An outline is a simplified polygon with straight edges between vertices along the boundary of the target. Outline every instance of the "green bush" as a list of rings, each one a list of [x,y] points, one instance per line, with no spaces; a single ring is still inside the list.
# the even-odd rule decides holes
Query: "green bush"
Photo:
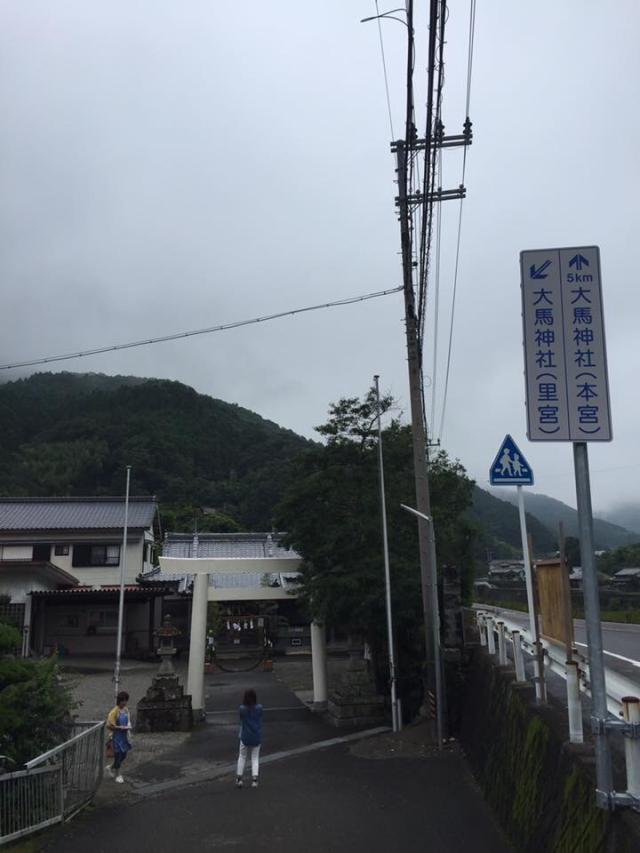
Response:
[[[68,734],[73,704],[69,693],[61,684],[56,660],[34,661],[18,658],[8,653],[20,646],[21,640],[19,632],[11,626],[0,623],[0,754],[7,756],[19,766],[64,740]]]

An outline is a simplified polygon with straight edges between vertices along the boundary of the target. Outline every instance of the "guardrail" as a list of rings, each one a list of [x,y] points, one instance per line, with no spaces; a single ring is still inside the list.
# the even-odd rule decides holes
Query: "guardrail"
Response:
[[[517,681],[538,683],[544,680],[544,670],[529,678],[526,673],[525,655],[530,657],[534,662],[543,661],[543,667],[564,679],[567,685],[567,701],[570,742],[583,743],[583,723],[581,693],[590,696],[589,662],[587,658],[574,647],[568,661],[565,646],[540,638],[538,647],[533,643],[529,631],[516,622],[500,614],[477,610],[476,617],[481,645],[487,647],[489,654],[497,656],[499,665],[509,664],[508,649],[510,645]],[[605,730],[618,731],[624,735],[627,778],[627,791],[613,794],[615,804],[631,806],[640,810],[640,684],[606,667],[605,676],[608,709],[613,719],[605,721]],[[536,689],[536,696],[545,697],[545,691]]]
[[[82,729],[68,740],[25,764],[25,770],[0,775],[0,846],[71,817],[92,799],[102,779],[104,767],[104,722],[81,723],[74,724],[74,730]]]
[[[493,620],[494,632],[498,632],[497,623],[502,623],[505,627],[505,639],[513,644],[513,633],[519,634],[522,648],[532,659],[536,653],[529,631],[516,622],[503,615],[482,610],[476,612],[482,645],[488,645],[486,632],[488,620]],[[610,713],[619,717],[623,711],[623,698],[640,693],[640,669],[638,682],[634,681],[607,666],[606,670],[607,704]],[[567,660],[564,646],[541,638],[540,642],[543,649],[545,668],[566,679],[566,668]],[[587,657],[574,647],[572,654],[573,661],[577,664],[580,691],[590,696],[589,662]]]

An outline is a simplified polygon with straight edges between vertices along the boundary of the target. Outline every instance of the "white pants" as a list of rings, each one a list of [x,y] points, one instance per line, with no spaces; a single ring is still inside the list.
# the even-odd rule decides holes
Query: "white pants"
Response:
[[[247,746],[240,741],[238,762],[237,765],[237,776],[239,777],[243,776],[247,759],[248,753],[250,753],[252,777],[257,778],[259,773],[259,760],[260,746],[250,747]]]

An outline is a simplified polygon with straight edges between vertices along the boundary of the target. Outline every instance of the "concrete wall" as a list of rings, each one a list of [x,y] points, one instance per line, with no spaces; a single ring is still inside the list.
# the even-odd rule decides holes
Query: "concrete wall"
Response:
[[[464,748],[480,787],[515,849],[527,853],[627,853],[640,850],[640,817],[627,810],[609,814],[596,807],[594,792],[596,786],[591,746],[573,746],[567,743],[566,711],[560,708],[536,706],[532,687],[515,684],[511,669],[496,667],[483,649],[474,649],[469,667],[465,670],[457,697],[460,714],[460,735]],[[624,787],[618,779],[618,790]]]

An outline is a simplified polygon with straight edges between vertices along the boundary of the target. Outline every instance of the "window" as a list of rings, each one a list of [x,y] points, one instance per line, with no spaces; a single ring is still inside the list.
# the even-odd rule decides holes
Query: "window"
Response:
[[[74,544],[72,564],[75,567],[112,566],[118,566],[120,562],[120,545],[94,544]]]
[[[70,546],[67,544],[56,544],[54,548],[54,556],[65,556],[69,555]]]
[[[110,608],[101,610],[89,611],[87,615],[87,635],[106,634],[113,634],[117,633],[118,619],[118,612],[117,608]]]
[[[33,546],[33,561],[49,561],[51,554],[51,544],[37,544]]]

